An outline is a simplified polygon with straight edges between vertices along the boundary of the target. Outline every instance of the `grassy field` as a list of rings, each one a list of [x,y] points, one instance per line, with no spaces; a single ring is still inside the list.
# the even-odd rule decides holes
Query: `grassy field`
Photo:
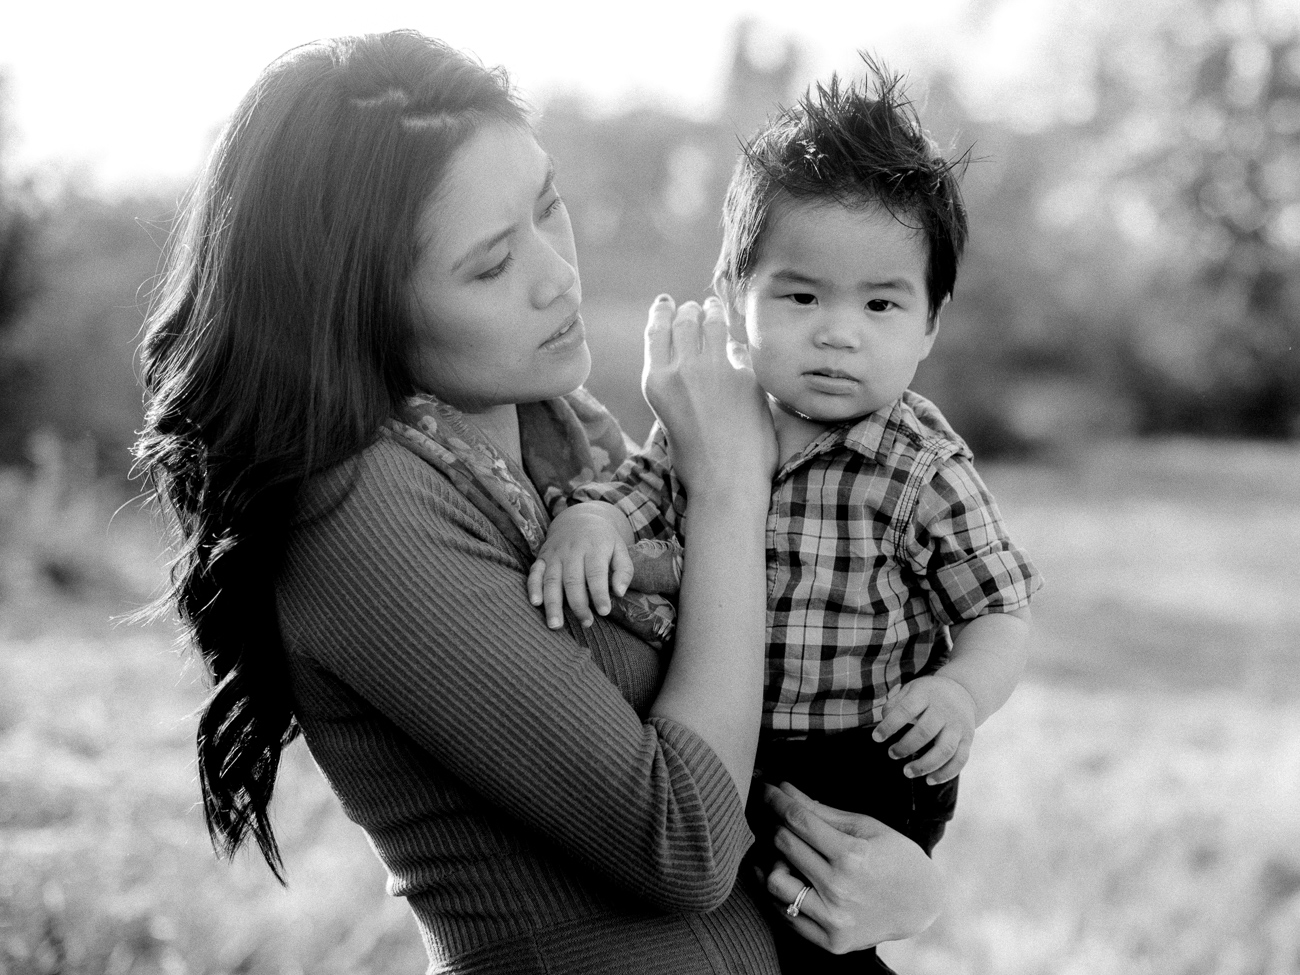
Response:
[[[947,910],[929,933],[881,951],[904,975],[1282,975],[1300,970],[1300,449],[1160,441],[1097,449],[1051,465],[990,467],[985,472],[1017,536],[1033,553],[1049,582],[1036,604],[1036,648],[1031,673],[1009,704],[980,730],[956,821],[936,854],[950,885]],[[108,522],[114,503],[58,470],[39,483],[0,479],[0,974],[420,973],[425,960],[404,906],[384,895],[382,873],[359,833],[345,821],[300,745],[288,755],[275,813],[291,884],[282,890],[254,862],[216,863],[203,833],[191,760],[192,712],[203,695],[196,673],[176,652],[172,630],[109,623],[157,584],[161,570],[150,526],[127,510]]]

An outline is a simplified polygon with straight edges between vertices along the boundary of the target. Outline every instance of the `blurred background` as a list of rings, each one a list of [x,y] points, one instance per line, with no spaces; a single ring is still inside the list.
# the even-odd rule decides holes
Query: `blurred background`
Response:
[[[973,153],[964,184],[973,233],[939,343],[915,381],[969,440],[1014,532],[1044,569],[1034,660],[1022,689],[978,734],[957,821],[936,854],[952,889],[945,915],[926,935],[882,951],[902,973],[1300,973],[1300,509],[1300,10],[1292,0],[948,0],[927,4],[664,3],[622,14],[609,4],[455,6],[392,1],[367,8],[239,3],[182,13],[172,4],[128,3],[75,17],[59,7],[6,16],[0,40],[0,973],[422,972],[423,955],[404,907],[383,893],[383,872],[298,745],[287,756],[275,810],[290,882],[283,890],[253,860],[217,864],[206,844],[191,761],[193,718],[204,684],[171,625],[124,622],[165,580],[165,525],[141,506],[128,451],[142,418],[134,355],[162,249],[179,201],[226,114],[265,63],[296,42],[331,34],[414,26],[507,67],[534,108],[574,221],[594,364],[589,386],[639,438],[649,427],[638,387],[644,310],[659,291],[702,297],[720,241],[718,210],[741,137],[829,71],[855,72],[860,48],[903,71],[927,129],[949,153]]]

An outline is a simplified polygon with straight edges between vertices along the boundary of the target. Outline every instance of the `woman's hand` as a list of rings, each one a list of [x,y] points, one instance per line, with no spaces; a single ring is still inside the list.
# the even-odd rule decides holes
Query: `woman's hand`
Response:
[[[727,328],[722,303],[716,298],[706,298],[703,307],[692,301],[676,307],[669,296],[661,295],[652,306],[645,335],[645,357],[642,384],[644,396],[667,431],[674,469],[691,495],[762,483],[764,497],[776,464],[776,439],[766,401],[750,370],[733,366],[727,355]]]
[[[782,857],[763,881],[784,921],[813,943],[836,954],[867,948],[886,941],[908,938],[928,928],[942,907],[938,870],[918,845],[870,816],[837,810],[814,801],[786,782],[780,786],[765,785],[764,800],[781,824],[773,841]],[[789,918],[784,909],[796,899],[806,882],[813,887],[802,900],[797,917]]]
[[[676,643],[650,715],[670,719],[694,731],[714,752],[730,773],[741,807],[750,787],[762,706],[766,591],[764,536],[776,447],[771,417],[751,370],[736,369],[728,360],[726,327],[722,304],[715,299],[675,309],[671,298],[660,296],[651,309],[647,326],[643,392],[666,430],[672,465],[688,497]]]

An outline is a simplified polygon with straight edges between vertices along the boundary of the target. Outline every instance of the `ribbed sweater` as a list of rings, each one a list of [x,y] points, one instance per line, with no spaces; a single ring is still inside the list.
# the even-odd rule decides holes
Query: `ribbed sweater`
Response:
[[[298,721],[311,752],[351,819],[363,827],[390,874],[389,893],[408,898],[429,951],[432,971],[537,973],[777,972],[769,935],[756,907],[735,881],[740,859],[752,840],[734,784],[713,751],[688,728],[647,714],[661,678],[661,660],[652,648],[602,619],[585,631],[575,623],[551,632],[525,594],[526,565],[492,524],[438,472],[391,440],[382,439],[351,462],[307,485],[276,589]]]

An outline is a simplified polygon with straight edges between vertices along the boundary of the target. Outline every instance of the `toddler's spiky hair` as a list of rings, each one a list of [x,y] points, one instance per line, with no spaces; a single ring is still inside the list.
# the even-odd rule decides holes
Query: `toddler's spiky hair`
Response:
[[[835,203],[852,209],[879,205],[924,237],[928,250],[926,281],[931,319],[953,291],[957,268],[967,235],[966,213],[958,185],[958,175],[967,163],[968,153],[950,161],[944,158],[923,130],[915,108],[903,92],[902,78],[866,54],[861,55],[868,71],[862,82],[843,82],[837,74],[808,90],[795,106],[778,112],[745,146],[730,183],[723,210],[724,242],[715,272],[715,287],[721,292],[733,292],[742,285],[756,260],[775,200],[783,199],[795,204]]]

